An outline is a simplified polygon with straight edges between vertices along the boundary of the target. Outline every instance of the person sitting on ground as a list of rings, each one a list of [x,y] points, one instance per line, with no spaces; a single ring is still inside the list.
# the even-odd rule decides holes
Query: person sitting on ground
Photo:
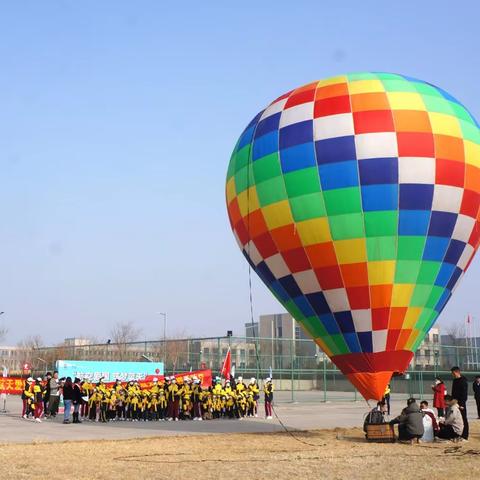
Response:
[[[364,422],[363,429],[366,434],[367,432],[367,425],[377,425],[386,423],[385,416],[387,413],[388,407],[384,401],[379,401],[375,407],[366,415]]]
[[[419,407],[414,398],[409,398],[407,401],[407,407],[403,410],[401,414],[389,422],[391,426],[398,423],[399,441],[408,441],[413,443],[416,439],[417,443],[424,433],[423,420],[423,415]]]
[[[440,421],[440,429],[437,434],[438,438],[446,440],[456,440],[460,438],[463,432],[464,428],[463,418],[457,400],[450,395],[446,395],[445,400],[448,407],[446,411],[445,419]]]
[[[435,433],[439,430],[439,428],[435,414],[433,410],[429,406],[428,402],[424,400],[425,401],[420,402],[420,408],[423,415],[424,434],[420,440],[423,442],[433,442]]]

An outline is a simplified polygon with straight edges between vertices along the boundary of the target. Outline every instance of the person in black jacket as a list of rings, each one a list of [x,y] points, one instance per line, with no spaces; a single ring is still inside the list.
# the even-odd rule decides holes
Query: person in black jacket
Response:
[[[47,371],[45,380],[46,380],[43,399],[44,407],[43,411],[46,418],[48,418],[49,414],[48,410],[48,406],[50,399],[50,394],[51,390],[50,389],[50,385],[51,373]]]
[[[477,375],[473,383],[473,387],[474,397],[476,402],[478,419],[480,419],[480,375]]]
[[[81,381],[79,378],[75,378],[73,388],[73,396],[72,401],[74,409],[73,414],[73,423],[82,423],[80,419],[79,418],[79,411],[82,401],[82,392]]]
[[[67,377],[64,384],[62,388],[64,405],[64,419],[63,423],[68,424],[70,423],[70,415],[73,398],[74,394],[73,389],[73,385],[71,377]]]
[[[468,397],[468,382],[466,378],[462,375],[459,366],[454,366],[456,367],[451,368],[452,378],[453,376],[451,395],[453,399],[457,400],[464,423],[464,427],[462,435],[462,439],[468,440],[469,434],[469,426],[467,416],[467,409],[466,405]]]

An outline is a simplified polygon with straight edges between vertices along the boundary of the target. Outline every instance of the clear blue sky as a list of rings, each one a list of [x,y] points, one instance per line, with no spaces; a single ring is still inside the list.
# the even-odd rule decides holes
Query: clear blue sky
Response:
[[[230,232],[224,201],[224,182],[229,156],[238,136],[254,114],[275,97],[296,86],[334,74],[367,70],[399,72],[436,83],[458,97],[476,116],[480,116],[478,34],[479,2],[359,2],[255,1],[250,2],[46,1],[4,2],[0,5],[0,307],[10,331],[6,342],[14,343],[27,334],[41,334],[48,343],[70,336],[93,335],[104,340],[115,321],[136,321],[148,338],[162,336],[161,310],[168,313],[170,331],[195,335],[223,334],[229,328],[240,334],[249,318],[247,266]],[[468,311],[480,315],[478,300],[480,260],[476,260],[441,317],[441,324],[457,320]],[[254,283],[255,314],[283,311],[259,282]]]

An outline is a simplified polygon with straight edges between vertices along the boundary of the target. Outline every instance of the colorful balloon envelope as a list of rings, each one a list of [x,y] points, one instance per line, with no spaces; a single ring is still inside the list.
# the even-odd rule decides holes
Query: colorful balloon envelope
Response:
[[[393,373],[406,371],[416,350],[450,298],[478,248],[480,236],[480,126],[461,103],[442,89],[414,78],[388,73],[356,73],[313,82],[284,94],[255,116],[240,137],[231,157],[227,175],[226,194],[229,218],[236,240],[251,266],[275,296],[310,335],[366,399],[380,399]]]

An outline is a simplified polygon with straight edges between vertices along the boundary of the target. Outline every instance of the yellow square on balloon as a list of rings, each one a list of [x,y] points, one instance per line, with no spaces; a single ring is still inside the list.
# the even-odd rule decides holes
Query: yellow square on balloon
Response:
[[[368,277],[370,285],[388,285],[393,283],[395,271],[395,261],[392,260],[388,261],[369,261],[367,265],[368,271]]]
[[[411,350],[420,333],[420,331],[416,329],[413,329],[405,345],[404,349],[409,350]]]
[[[465,161],[466,163],[480,168],[480,145],[468,140],[464,140],[464,145]]]
[[[411,329],[415,326],[422,311],[422,307],[409,307],[406,313],[403,324],[403,328],[406,329]]]
[[[391,109],[398,110],[420,110],[425,111],[426,109],[425,105],[420,94],[411,92],[388,92],[387,95],[388,99]]]
[[[318,81],[317,86],[317,88],[327,86],[343,83],[347,82],[347,77],[343,75],[339,76],[337,76],[333,77],[323,80]]]
[[[256,188],[257,187],[253,186],[241,192],[237,197],[239,207],[242,217],[244,217],[260,208],[259,202],[257,194]]]
[[[313,219],[300,222],[296,224],[296,228],[302,242],[304,246],[312,245],[325,242],[332,240],[331,239],[330,229],[327,217],[322,217]]]
[[[409,305],[410,301],[415,285],[413,284],[394,284],[392,292],[392,296],[391,307],[404,307]]]
[[[235,182],[235,178],[233,175],[228,181],[226,185],[226,192],[227,204],[230,204],[233,199],[234,199],[236,194]]]
[[[271,204],[267,206],[262,207],[262,212],[264,216],[265,221],[269,229],[270,230],[293,223],[294,222],[288,200],[284,200],[279,202]]]
[[[385,90],[383,83],[380,80],[373,79],[369,80],[363,80],[353,81],[349,82],[348,87],[350,95],[362,93],[367,93],[384,92]]]
[[[429,117],[432,130],[433,134],[440,134],[452,136],[462,138],[462,134],[460,125],[458,121],[454,116],[447,114],[435,112],[428,112]]]
[[[339,265],[353,263],[366,262],[366,243],[365,239],[351,239],[349,240],[340,240],[334,241],[334,247],[336,254]]]

